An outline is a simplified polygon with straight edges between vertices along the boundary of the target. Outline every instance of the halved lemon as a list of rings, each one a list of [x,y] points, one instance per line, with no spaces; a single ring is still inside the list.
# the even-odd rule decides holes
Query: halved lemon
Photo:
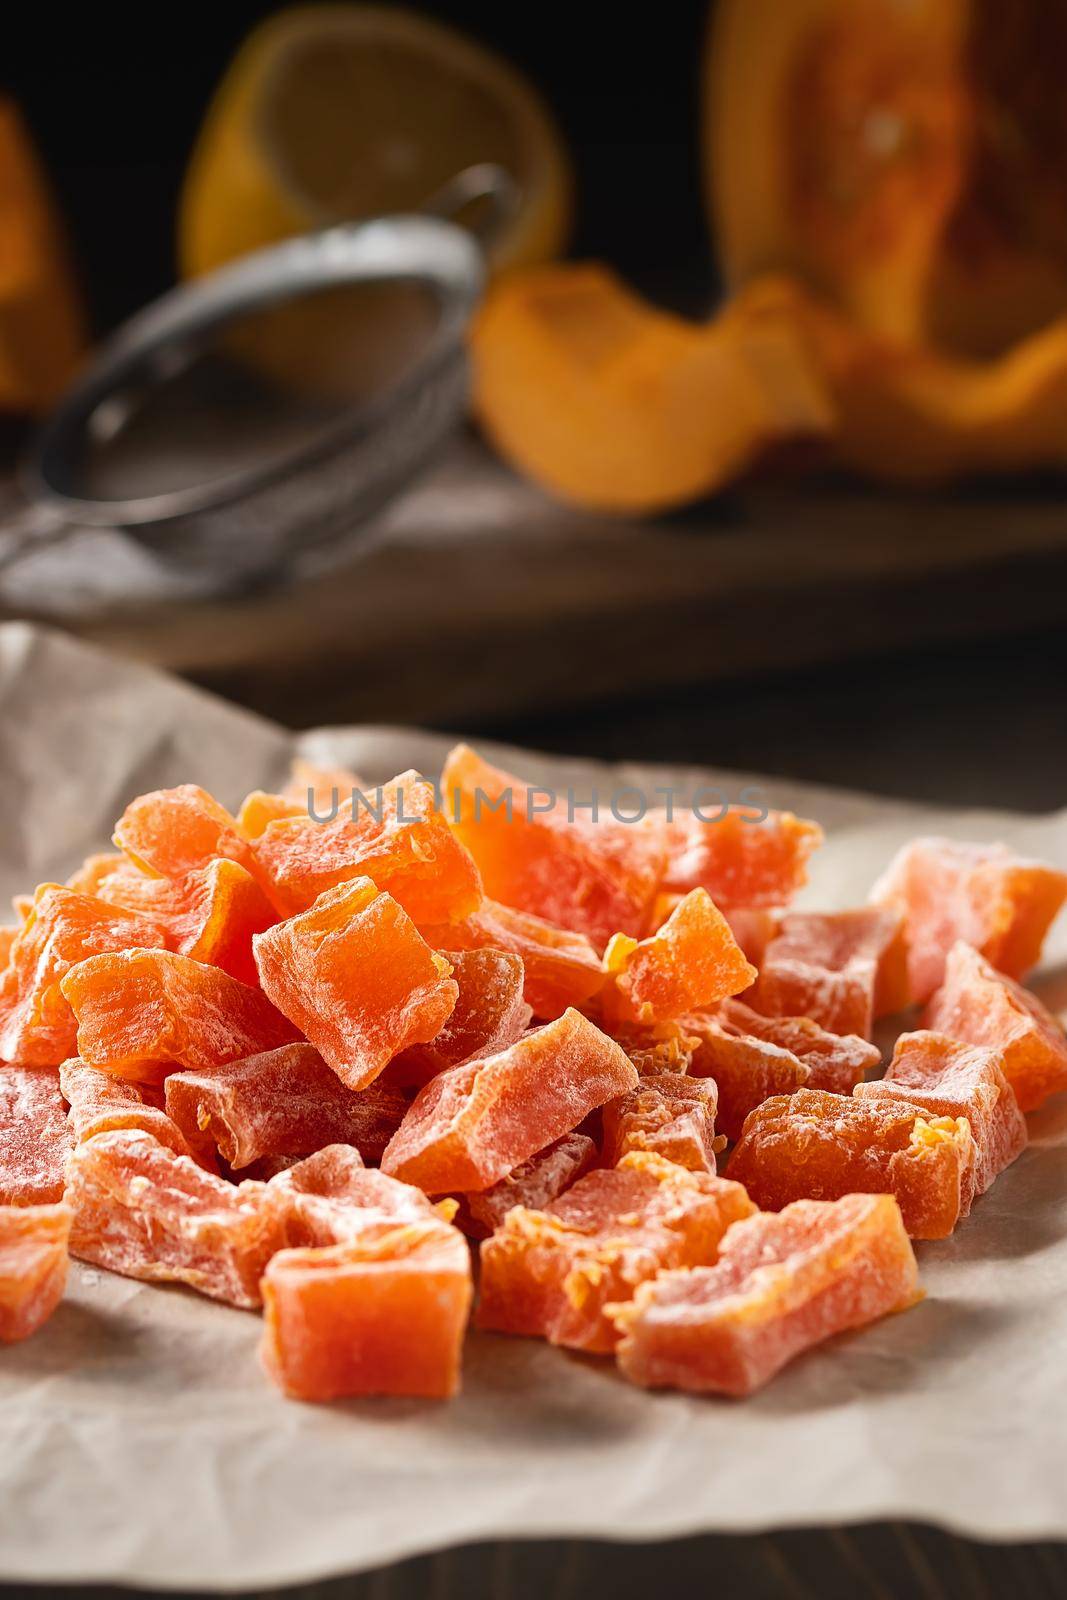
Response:
[[[262,25],[245,42],[216,92],[195,148],[180,201],[179,252],[182,275],[192,277],[266,244],[342,220],[420,208],[462,171],[489,161],[503,167],[518,188],[518,203],[506,226],[493,238],[492,269],[543,262],[561,254],[570,224],[572,180],[567,153],[550,113],[523,77],[505,61],[447,27],[407,10],[361,5],[324,5],[284,10]]]

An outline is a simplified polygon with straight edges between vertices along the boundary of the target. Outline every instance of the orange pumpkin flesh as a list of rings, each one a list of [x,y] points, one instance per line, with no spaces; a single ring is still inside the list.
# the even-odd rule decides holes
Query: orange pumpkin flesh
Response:
[[[861,323],[897,341],[934,345],[967,356],[994,356],[1067,309],[1067,180],[1062,163],[1067,131],[1060,67],[1067,47],[1067,16],[1040,0],[733,0],[722,0],[709,40],[705,90],[705,142],[709,195],[721,257],[732,287],[766,271],[792,271]]]

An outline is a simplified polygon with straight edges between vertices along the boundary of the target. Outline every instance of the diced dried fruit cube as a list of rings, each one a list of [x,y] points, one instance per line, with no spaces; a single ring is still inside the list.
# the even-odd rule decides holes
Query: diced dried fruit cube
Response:
[[[235,820],[237,829],[243,839],[250,843],[257,841],[271,822],[299,818],[307,820],[308,814],[306,802],[282,795],[260,790],[249,792],[242,803]]]
[[[151,877],[127,868],[102,877],[96,892],[101,899],[148,917],[166,932],[168,948],[203,963],[217,966],[241,981],[252,985],[258,982],[252,951],[252,936],[274,925],[279,918],[261,886],[243,866],[231,860],[216,858],[178,879]]]
[[[787,904],[807,880],[806,863],[823,839],[821,827],[787,812],[771,811],[762,814],[750,807],[732,806],[721,815],[703,819],[693,809],[662,824],[669,845],[663,887],[665,891],[685,892],[702,886],[721,907],[779,907]]]
[[[454,1202],[441,1202],[436,1208],[419,1189],[391,1178],[375,1168],[366,1168],[357,1149],[340,1143],[325,1147],[271,1179],[267,1191],[267,1201],[282,1222],[286,1247],[321,1248],[350,1242],[371,1226],[441,1219],[441,1207],[452,1208]]]
[[[66,888],[84,895],[97,896],[100,882],[120,870],[136,871],[129,859],[122,852],[105,852],[94,854],[86,858],[78,869],[67,879]]]
[[[346,767],[324,767],[301,757],[295,757],[291,763],[289,780],[284,791],[287,797],[302,802],[306,814],[309,794],[316,811],[331,805],[335,791],[341,801],[351,797],[352,791],[367,792],[368,786],[358,774]]]
[[[666,858],[662,829],[645,821],[630,823],[587,813],[488,764],[467,746],[457,746],[448,757],[441,779],[443,805],[458,834],[477,861],[488,896],[589,937],[599,951],[617,931],[639,938],[645,931]]]
[[[691,1172],[655,1155],[636,1153],[625,1156],[616,1168],[592,1171],[542,1210],[512,1209],[496,1232],[481,1247],[480,1303],[475,1317],[479,1328],[542,1337],[556,1344],[605,1353],[613,1348],[618,1336],[604,1306],[629,1300],[639,1284],[667,1268],[709,1263],[716,1258],[721,1239],[729,1226],[754,1210],[742,1186],[704,1173]]]
[[[80,1143],[104,1133],[122,1130],[137,1130],[148,1134],[176,1153],[190,1156],[206,1165],[203,1136],[194,1128],[190,1140],[161,1106],[151,1104],[137,1084],[115,1078],[75,1057],[66,1061],[60,1069],[59,1080],[62,1093],[69,1105],[69,1121],[73,1142]]]
[[[807,1018],[766,1018],[737,1000],[726,1001],[715,1015],[685,1018],[683,1025],[694,1038],[695,1047],[690,1068],[693,1075],[715,1079],[719,1089],[718,1126],[731,1139],[738,1138],[747,1115],[767,1098],[806,1087],[848,1094],[863,1077],[865,1071],[881,1062],[878,1048],[857,1036],[831,1034]]]
[[[856,1034],[839,1034],[826,1030],[807,1016],[769,1017],[755,1011],[740,1000],[729,1000],[718,1010],[718,1019],[727,1031],[739,1037],[755,1038],[788,1050],[809,1068],[808,1087],[849,1094],[855,1084],[861,1081],[866,1071],[878,1066],[882,1057],[877,1046]]]
[[[369,879],[390,894],[417,923],[458,921],[476,911],[482,899],[481,880],[473,860],[438,807],[433,786],[415,772],[406,772],[377,790],[345,800],[330,821],[317,821],[308,816],[268,823],[255,843],[257,857],[272,883],[277,900],[290,914],[306,910],[324,892],[352,879]]]
[[[578,1127],[586,1116],[612,1097],[636,1086],[638,1075],[622,1049],[582,1015],[572,1009],[556,1021],[530,1032],[503,1053],[448,1070],[421,1089],[383,1157],[383,1170],[433,1193],[480,1191],[490,1187],[531,1156]]]
[[[776,935],[780,926],[781,913],[764,908],[722,906],[722,911],[740,948],[748,961],[758,969],[762,967],[768,945]]]
[[[831,1202],[800,1200],[776,1214],[761,1213],[733,1226],[724,1238],[716,1265],[668,1272],[639,1287],[632,1301],[612,1312],[622,1338],[616,1355],[622,1373],[640,1385],[744,1396],[761,1387],[795,1356],[829,1337],[912,1305],[920,1297],[915,1257],[893,1196],[853,1194]]]
[[[757,1207],[775,1211],[800,1198],[835,1200],[849,1193],[887,1193],[895,1195],[910,1236],[929,1239],[947,1237],[965,1213],[973,1191],[976,1156],[973,1138],[966,1119],[926,1115],[922,1107],[903,1101],[877,1101],[802,1088],[791,1096],[772,1097],[750,1114],[728,1164],[729,1176],[745,1185]]]
[[[7,1009],[0,1035],[0,1058],[26,1065],[58,1067],[75,1050],[76,1020],[61,990],[61,981],[74,965],[99,953],[139,947],[163,947],[166,943],[165,931],[149,919],[55,885],[41,885],[13,946],[3,988]]]
[[[62,1299],[67,1279],[68,1257],[67,1245],[72,1217],[68,1207],[61,1204],[21,1206],[0,1205],[0,1343],[16,1342],[33,1334],[48,1320]]]
[[[745,1119],[758,1106],[773,1096],[788,1095],[809,1084],[811,1075],[808,1067],[789,1050],[758,1038],[734,1035],[715,1017],[692,1017],[686,1024],[697,1042],[690,1069],[695,1078],[713,1081],[717,1087],[718,1099],[717,1122],[724,1134],[731,1140],[739,1138]]]
[[[311,1044],[298,1042],[229,1063],[191,1073],[172,1073],[165,1082],[168,1115],[191,1137],[209,1138],[232,1169],[243,1169],[267,1156],[300,1157],[334,1144],[355,1146],[366,1160],[378,1161],[408,1106],[398,1090],[376,1083],[358,1093],[348,1090]]]
[[[419,929],[433,948],[453,950],[492,948],[512,953],[522,958],[524,969],[524,995],[537,1018],[553,1021],[569,1007],[582,1008],[603,986],[605,977],[597,951],[584,935],[555,925],[542,918],[487,899],[476,912],[456,924],[423,926]]]
[[[1015,1096],[1003,1072],[1002,1057],[997,1049],[969,1046],[935,1032],[915,1032],[899,1037],[890,1067],[883,1079],[856,1087],[856,1096],[878,1100],[896,1098],[921,1107],[927,1115],[967,1118],[976,1147],[975,1192],[982,1195],[1002,1170],[1017,1158],[1027,1143],[1027,1128]]]
[[[597,1148],[593,1139],[584,1134],[576,1132],[565,1136],[519,1165],[516,1169],[487,1190],[465,1195],[458,1220],[465,1232],[476,1238],[486,1237],[498,1227],[512,1208],[518,1205],[535,1210],[543,1209],[563,1193],[597,1163]]]
[[[452,977],[458,985],[457,1005],[443,1027],[430,1043],[412,1046],[394,1059],[387,1070],[390,1082],[406,1087],[421,1087],[436,1074],[472,1058],[495,1054],[516,1042],[529,1025],[533,1013],[523,994],[524,974],[521,957],[504,951],[486,948],[481,950],[441,951],[452,968]]]
[[[672,1020],[746,990],[758,975],[742,954],[726,921],[704,889],[688,893],[654,935],[638,944],[624,934],[611,939],[604,961],[615,982],[604,994],[604,1014],[647,1024]]]
[[[181,1282],[208,1296],[252,1309],[261,1303],[259,1283],[268,1260],[286,1242],[279,1214],[265,1202],[266,1185],[249,1181],[236,1186],[204,1171],[192,1159],[175,1153],[144,1132],[121,1131],[99,1135],[76,1146],[69,1161],[67,1199],[73,1214],[70,1253],[91,1263],[139,1280]]]
[[[263,1278],[265,1317],[262,1355],[266,1371],[287,1395],[310,1402],[353,1396],[388,1395],[447,1398],[458,1391],[462,1345],[472,1296],[470,1253],[461,1233],[441,1220],[426,1220],[367,1227],[348,1243],[321,1249],[286,1249],[272,1259]]]
[[[783,917],[778,934],[768,945],[752,1001],[754,1008],[774,1016],[807,1016],[828,1031],[869,1038],[874,1018],[903,1008],[909,1000],[902,918],[896,911],[870,907],[830,914],[793,913]]]
[[[915,1001],[926,1001],[943,980],[946,957],[957,939],[974,946],[997,969],[1018,980],[1037,964],[1048,927],[1067,897],[1067,873],[1037,861],[1020,858],[1003,844],[981,845],[927,836],[903,846],[871,893],[871,901],[903,911],[908,939],[910,981]]]
[[[175,953],[156,950],[132,950],[92,957],[70,970],[61,986],[78,1019],[77,1050],[82,1059],[114,1076],[155,1083],[179,1066],[195,1071],[276,1047],[296,1037],[296,1030],[259,990],[243,984],[220,970]]]
[[[448,960],[431,951],[400,904],[366,878],[355,878],[323,893],[310,909],[257,936],[253,944],[263,992],[297,1025],[349,1089],[358,1090],[373,1081],[398,1052],[435,1038],[453,1011],[458,993]]]
[[[650,1025],[604,1021],[605,1030],[621,1045],[642,1077],[650,1077],[663,1072],[685,1074],[689,1071],[699,1041],[686,1018],[666,1023]]]
[[[47,1205],[63,1199],[66,1161],[72,1142],[57,1072],[48,1068],[31,1069],[0,1063],[0,1205]]]
[[[971,1045],[997,1049],[1001,1055],[1001,1065],[1023,1112],[1035,1109],[1051,1095],[1067,1089],[1067,1039],[1057,1020],[1035,996],[1002,974],[970,946],[959,941],[949,953],[942,986],[934,995],[923,1019],[926,1027]]]
[[[665,1072],[641,1079],[636,1089],[607,1103],[603,1110],[604,1145],[603,1159],[606,1166],[616,1165],[627,1153],[647,1150],[692,1171],[716,1172],[716,1151],[725,1141],[715,1139],[717,1091],[714,1081]]]
[[[256,860],[247,842],[240,836],[235,819],[213,797],[197,785],[187,784],[175,788],[155,791],[138,797],[126,809],[115,828],[114,841],[142,870],[178,880],[216,857],[228,858],[245,867],[254,877],[257,873]]]

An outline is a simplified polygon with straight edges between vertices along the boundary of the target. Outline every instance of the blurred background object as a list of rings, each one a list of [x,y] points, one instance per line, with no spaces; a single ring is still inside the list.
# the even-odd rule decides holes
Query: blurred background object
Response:
[[[86,346],[83,311],[67,257],[67,245],[46,178],[17,105],[9,99],[0,99],[0,411],[38,414],[48,409],[71,380]]]
[[[572,185],[568,158],[552,117],[536,92],[508,62],[427,16],[395,7],[334,4],[291,8],[263,23],[244,43],[212,99],[192,154],[179,203],[178,248],[182,274],[194,276],[278,239],[348,220],[421,209],[461,173],[488,162],[502,166],[516,185],[517,206],[493,241],[492,258],[497,269],[549,260],[562,253],[570,229]]]
[[[805,674],[810,708],[816,674],[865,657],[871,715],[891,727],[894,678],[935,649],[938,685],[953,683],[952,640],[1020,654],[1042,629],[1043,682],[1055,683],[1067,603],[1067,535],[1060,471],[1067,454],[1067,250],[1061,238],[1067,131],[1059,85],[1065,21],[1039,0],[714,0],[676,0],[653,16],[614,12],[608,32],[566,12],[443,0],[414,13],[400,6],[236,4],[172,30],[161,54],[116,18],[73,16],[57,52],[50,18],[21,11],[7,78],[58,198],[97,337],[186,274],[342,215],[428,204],[461,163],[504,162],[521,198],[499,240],[492,291],[472,337],[478,431],[459,437],[440,466],[387,509],[359,560],[317,553],[270,588],[254,575],[224,597],[208,563],[168,570],[124,536],[97,528],[11,572],[0,589],[4,613],[45,618],[188,674],[296,723],[355,716],[538,729],[544,741],[662,739],[652,754],[718,758],[715,741],[746,696]],[[350,347],[328,297],[310,313],[260,316],[241,346],[260,376],[284,375],[297,394],[352,398]],[[399,287],[363,305],[357,325],[362,372],[388,372],[397,356]],[[238,412],[220,385],[184,409],[201,453],[222,450]],[[747,764],[767,767],[792,743],[787,693],[769,688],[779,711]],[[859,772],[853,746],[839,753],[848,781],[892,783],[871,747]],[[973,652],[958,685],[961,706],[983,699]],[[5,444],[14,464],[28,425],[9,421]],[[181,429],[166,421],[167,451],[180,455]],[[649,708],[687,705],[681,720]]]

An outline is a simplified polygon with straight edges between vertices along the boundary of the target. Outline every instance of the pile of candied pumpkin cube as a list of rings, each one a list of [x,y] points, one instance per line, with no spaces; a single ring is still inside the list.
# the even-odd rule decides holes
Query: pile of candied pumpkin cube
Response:
[[[299,766],[286,792],[249,794],[236,818],[195,785],[140,796],[117,822],[114,853],[89,858],[70,880],[15,901],[19,921],[0,934],[0,1340],[24,1339],[44,1323],[64,1294],[69,1256],[138,1279],[182,1284],[238,1308],[263,1309],[263,1365],[285,1394],[310,1401],[376,1393],[444,1397],[456,1392],[477,1279],[476,1325],[608,1357],[637,1385],[746,1395],[812,1344],[913,1304],[921,1295],[912,1240],[945,1239],[1028,1140],[1024,1114],[1067,1086],[1067,1040],[1059,1023],[1019,981],[1037,962],[1048,927],[1067,897],[1067,873],[995,846],[919,838],[899,852],[863,907],[829,914],[788,910],[821,830],[789,813],[649,811],[632,823],[529,800],[527,785],[459,746],[435,786],[413,771],[365,792],[354,775]],[[887,1068],[870,1040],[876,1019],[922,1005],[922,1030],[900,1034]]]

